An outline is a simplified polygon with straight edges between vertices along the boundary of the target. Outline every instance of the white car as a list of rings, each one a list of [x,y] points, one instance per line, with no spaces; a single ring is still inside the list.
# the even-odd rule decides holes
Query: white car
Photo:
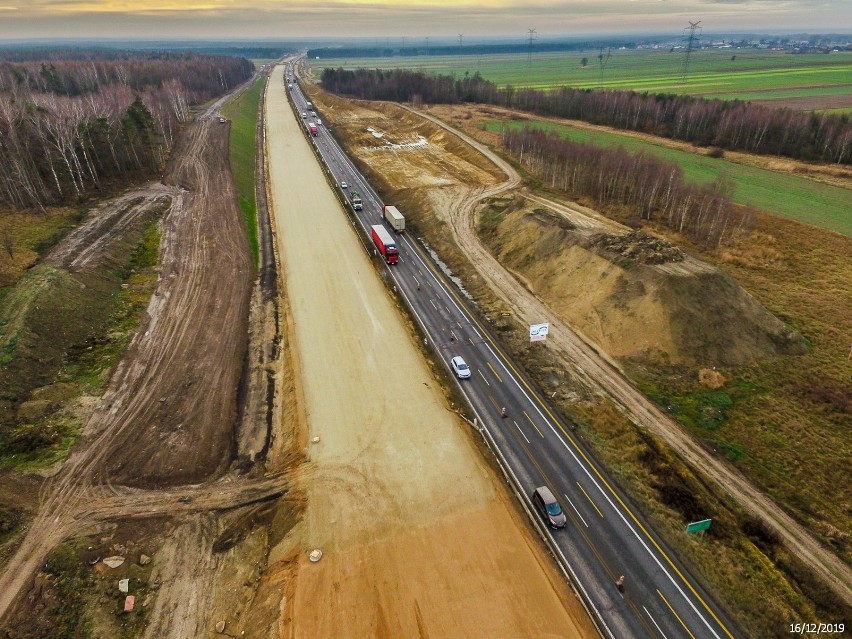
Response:
[[[320,118],[316,118],[316,124],[319,126],[323,125],[322,124],[322,122]]]
[[[466,379],[471,377],[471,370],[461,356],[456,356],[451,359],[451,367],[455,375],[460,379]]]
[[[348,189],[349,187],[348,183],[345,181],[341,181],[340,185],[341,189]]]
[[[301,115],[302,118],[305,119],[307,118],[307,114],[306,112],[302,112]]]

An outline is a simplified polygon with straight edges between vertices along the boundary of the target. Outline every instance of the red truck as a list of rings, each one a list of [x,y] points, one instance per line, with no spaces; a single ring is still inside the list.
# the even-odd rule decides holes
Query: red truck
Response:
[[[396,264],[398,260],[398,253],[396,245],[393,239],[386,229],[380,225],[373,225],[371,228],[371,236],[374,243],[388,264]]]
[[[318,134],[318,128],[316,124],[312,122],[312,123],[309,124],[309,129],[312,136],[316,137]]]

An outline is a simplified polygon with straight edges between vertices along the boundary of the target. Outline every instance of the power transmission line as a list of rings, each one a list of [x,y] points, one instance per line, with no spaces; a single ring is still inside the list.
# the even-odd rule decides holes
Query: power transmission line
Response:
[[[535,28],[528,29],[529,39],[528,63],[528,67],[531,67],[532,55],[532,46],[536,30]]]
[[[685,39],[687,39],[687,43],[683,67],[681,77],[681,82],[685,83],[687,78],[689,62],[692,51],[695,46],[697,46],[698,37],[695,32],[701,29],[701,27],[699,27],[700,21],[692,22],[690,20],[690,26],[684,30],[689,32],[688,36],[684,35]]]
[[[603,50],[603,45],[599,49],[598,57],[600,70],[600,84],[603,85],[603,80],[604,70],[611,56],[611,47],[607,49],[607,53],[604,57]]]

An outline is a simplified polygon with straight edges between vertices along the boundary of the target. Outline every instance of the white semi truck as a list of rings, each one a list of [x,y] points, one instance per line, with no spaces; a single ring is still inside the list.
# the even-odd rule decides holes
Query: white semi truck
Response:
[[[385,219],[390,225],[396,233],[403,233],[405,230],[405,219],[404,217],[395,206],[385,205],[383,208],[383,215]]]

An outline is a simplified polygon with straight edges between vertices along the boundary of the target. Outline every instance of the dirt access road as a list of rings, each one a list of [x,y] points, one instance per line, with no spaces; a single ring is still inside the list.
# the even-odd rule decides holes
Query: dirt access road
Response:
[[[310,443],[309,461],[298,473],[298,482],[308,496],[305,517],[272,555],[297,558],[298,565],[282,609],[281,635],[291,637],[557,637],[596,636],[590,622],[514,509],[502,485],[481,459],[467,425],[453,412],[393,302],[330,189],[286,99],[280,66],[274,70],[267,94],[267,129],[271,201],[292,317],[304,409]],[[320,563],[309,563],[306,552],[317,547],[325,552]]]
[[[507,181],[498,186],[472,192],[454,204],[450,227],[459,245],[478,271],[522,323],[532,324],[541,321],[542,317],[550,318],[551,328],[548,338],[552,350],[560,355],[566,365],[606,393],[637,423],[655,433],[692,466],[711,479],[723,490],[730,494],[742,508],[764,521],[776,531],[791,551],[808,564],[839,596],[852,606],[852,570],[834,554],[825,548],[803,527],[796,522],[773,501],[733,468],[712,455],[686,433],[681,427],[632,385],[620,372],[614,362],[570,327],[558,319],[542,301],[499,263],[481,243],[476,232],[476,205],[481,199],[518,187],[520,178],[515,170],[486,146],[428,114],[409,109],[458,136],[486,156],[506,173]],[[565,207],[555,203],[547,203],[556,212]],[[572,211],[574,215],[584,215],[579,211]]]
[[[177,575],[160,593],[150,619],[149,636],[196,637],[210,624],[215,586],[212,578],[224,562],[208,551],[222,529],[211,512],[266,500],[286,492],[286,481],[281,474],[258,480],[235,476],[222,477],[234,458],[237,421],[237,392],[247,340],[247,307],[253,276],[245,231],[235,200],[228,158],[228,127],[213,117],[218,102],[188,128],[173,156],[162,185],[144,189],[117,203],[119,210],[136,210],[128,202],[172,200],[163,222],[159,279],[141,326],[113,374],[105,395],[97,402],[82,437],[63,466],[43,487],[38,511],[18,549],[0,576],[0,618],[8,611],[18,593],[31,584],[35,570],[55,545],[76,535],[102,529],[105,523],[128,517],[164,516],[175,525],[159,527],[173,532],[170,546],[155,560]],[[69,268],[83,268],[97,260],[97,245],[121,234],[121,214],[111,224],[95,218],[56,253],[56,259]],[[211,579],[196,579],[200,571],[209,571]],[[220,483],[201,484],[220,477]],[[27,618],[25,609],[17,619]]]

